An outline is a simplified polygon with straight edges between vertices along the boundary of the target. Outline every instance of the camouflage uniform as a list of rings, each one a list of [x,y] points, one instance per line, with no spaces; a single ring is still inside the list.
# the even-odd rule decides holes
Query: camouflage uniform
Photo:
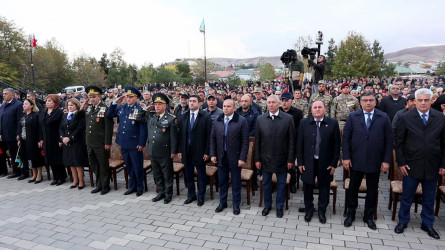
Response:
[[[335,97],[330,108],[330,117],[335,119],[339,122],[340,130],[343,130],[344,125],[349,114],[354,111],[360,109],[359,103],[356,97],[355,97],[351,95],[346,96],[342,94],[338,95],[340,96]]]
[[[113,102],[117,99],[114,95],[112,98],[108,97],[106,98],[105,103],[107,107],[111,107],[110,106],[112,103]]]
[[[175,95],[172,99],[171,104],[175,109],[181,102],[180,103],[180,98],[176,97]]]
[[[312,116],[311,112],[311,108],[312,104],[316,101],[321,101],[324,103],[326,110],[326,114],[328,117],[329,113],[330,107],[332,103],[332,96],[328,94],[326,92],[322,94],[320,93],[316,93],[311,96],[310,99],[308,111],[308,113],[311,117]]]
[[[266,113],[267,109],[267,102],[265,100],[261,99],[260,101],[257,100],[254,102],[260,106],[262,110],[262,114]]]
[[[303,113],[303,118],[307,118],[308,116],[308,103],[302,99],[301,99],[298,101],[293,100],[292,106],[302,111]]]

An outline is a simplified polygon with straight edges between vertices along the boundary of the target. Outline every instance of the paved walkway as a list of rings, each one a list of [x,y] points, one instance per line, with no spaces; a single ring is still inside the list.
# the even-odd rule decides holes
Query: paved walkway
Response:
[[[14,179],[0,178],[0,248],[13,249],[132,249],[235,249],[345,249],[445,249],[445,239],[434,240],[420,229],[420,213],[412,215],[411,222],[403,235],[398,235],[393,232],[396,222],[391,221],[391,213],[387,208],[389,185],[386,175],[381,177],[377,231],[369,230],[361,220],[363,200],[359,201],[360,206],[356,221],[351,228],[343,228],[343,216],[344,194],[341,178],[342,174],[340,168],[335,177],[339,184],[339,195],[337,203],[337,214],[332,216],[332,202],[327,212],[328,222],[322,226],[315,215],[311,223],[304,222],[304,215],[296,210],[303,202],[301,187],[296,194],[291,195],[290,210],[285,212],[284,217],[280,219],[275,217],[275,209],[266,217],[261,216],[261,210],[258,206],[259,195],[253,197],[251,206],[246,206],[245,191],[243,187],[243,201],[240,216],[233,216],[231,206],[218,215],[214,211],[218,204],[218,192],[214,200],[206,199],[204,206],[200,207],[195,204],[183,205],[186,195],[183,182],[181,182],[181,196],[175,196],[171,204],[155,203],[149,201],[155,196],[152,175],[149,176],[149,191],[140,197],[123,195],[125,187],[122,175],[118,181],[119,189],[103,196],[90,194],[91,186],[81,190],[70,190],[68,183],[58,187],[52,186],[46,181],[36,185]],[[435,228],[445,233],[445,204],[436,221]]]

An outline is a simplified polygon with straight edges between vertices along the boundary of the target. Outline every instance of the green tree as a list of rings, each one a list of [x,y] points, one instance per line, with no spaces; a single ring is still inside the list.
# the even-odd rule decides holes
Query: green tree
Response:
[[[265,63],[260,67],[259,72],[259,80],[262,82],[267,80],[271,81],[272,80],[276,77],[275,70],[272,64],[268,63]]]
[[[181,62],[176,64],[176,69],[178,73],[181,78],[186,78],[190,77],[191,69],[190,70],[190,65],[186,62]]]
[[[228,82],[230,87],[235,87],[241,85],[241,80],[236,74],[232,73],[232,74],[228,76],[227,81]]]
[[[105,74],[100,64],[96,60],[95,58],[89,57],[85,55],[81,55],[74,59],[73,63],[72,68],[74,72],[73,78],[76,85],[91,86],[91,85],[98,86],[105,86]]]
[[[349,32],[348,36],[345,41],[341,41],[333,63],[332,72],[334,77],[341,78],[361,77],[370,75],[371,71],[371,67],[370,67],[373,63],[372,53],[370,49],[369,43],[362,34],[357,33],[353,32]]]
[[[37,47],[34,55],[35,75],[37,88],[45,90],[48,93],[57,93],[62,89],[67,86],[72,85],[73,81],[73,72],[69,63],[67,55],[62,48],[57,42],[54,38],[51,40],[46,42],[43,47]]]
[[[139,87],[140,86],[149,85],[147,84],[152,83],[152,78],[156,71],[153,66],[153,64],[148,64],[150,65],[145,65],[141,67],[141,68],[137,73],[137,78]]]
[[[172,70],[161,67],[155,73],[152,78],[152,81],[155,83],[165,83],[178,81],[179,79],[178,75]]]
[[[445,62],[440,62],[442,63],[439,63],[435,71],[436,75],[441,75],[445,74]]]
[[[192,75],[194,76],[194,80],[197,84],[198,85],[203,85],[205,81],[204,72],[204,60],[202,59],[197,59],[196,62],[196,64],[191,67]],[[207,61],[206,68],[207,75],[215,68],[215,64],[209,61]]]
[[[103,53],[101,58],[99,62],[99,64],[107,77],[109,69],[110,65],[110,62],[108,58],[107,57],[107,53]]]
[[[332,69],[337,51],[337,46],[335,45],[335,41],[332,37],[329,41],[328,50],[326,54],[326,58],[325,73],[324,72],[325,78],[327,78],[332,77],[333,75]]]

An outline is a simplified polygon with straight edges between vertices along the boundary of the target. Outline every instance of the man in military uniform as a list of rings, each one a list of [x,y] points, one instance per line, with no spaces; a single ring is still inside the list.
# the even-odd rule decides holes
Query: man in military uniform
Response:
[[[81,108],[82,109],[87,108],[85,117],[86,123],[86,140],[89,162],[96,176],[96,188],[90,192],[92,193],[96,193],[100,192],[102,196],[110,191],[110,173],[108,157],[110,148],[111,148],[113,128],[113,120],[105,116],[108,108],[101,100],[102,90],[95,86],[90,86],[85,89],[88,94],[89,101],[85,101]]]
[[[109,88],[107,92],[108,94],[108,95],[105,101],[105,103],[109,108],[111,104],[111,103],[115,101],[117,98],[114,94],[114,90],[115,89],[111,88],[110,89]]]
[[[151,100],[151,93],[147,90],[145,90],[142,95],[143,99],[140,103],[141,107],[145,109],[148,107],[152,105]]]
[[[154,177],[156,179],[158,190],[158,195],[151,201],[156,202],[164,198],[164,203],[167,204],[171,201],[173,193],[173,180],[174,176],[173,165],[173,160],[176,156],[178,148],[178,129],[176,117],[165,111],[169,103],[169,99],[165,94],[157,93],[153,97],[154,107],[155,111],[151,112],[141,111],[137,118],[138,121],[143,121],[147,122],[148,132],[148,146],[147,150],[151,160]]]
[[[309,111],[310,112],[312,104],[316,101],[321,101],[324,103],[326,110],[330,110],[330,109],[332,102],[332,96],[326,93],[326,82],[325,84],[324,80],[320,80],[318,84],[318,89],[319,93],[316,93],[314,94],[310,97]],[[313,116],[312,115],[311,112],[309,115]]]
[[[294,107],[302,111],[303,113],[303,118],[307,118],[308,114],[308,104],[303,98],[301,90],[295,90],[294,93],[294,99],[292,105]]]
[[[255,87],[254,92],[256,98],[255,103],[261,107],[261,112],[262,114],[266,112],[267,110],[267,103],[266,101],[262,99],[262,90],[260,88],[256,88]]]
[[[181,93],[180,103],[179,103],[174,110],[173,114],[179,119],[177,120],[181,120],[182,115],[183,115],[189,111],[188,101],[189,99],[189,94],[186,92],[182,92],[184,93]]]
[[[341,92],[342,92],[339,96],[335,97],[330,108],[330,117],[335,119],[338,121],[341,132],[342,131],[348,116],[352,112],[361,109],[357,98],[349,94],[350,92],[350,88],[348,83],[343,83],[341,86]]]
[[[134,193],[138,196],[142,195],[144,187],[143,152],[147,139],[147,127],[145,122],[136,121],[137,115],[142,111],[142,107],[137,103],[138,99],[141,95],[137,89],[133,87],[126,87],[124,95],[118,98],[112,103],[107,112],[106,116],[111,119],[118,117],[119,128],[116,137],[116,142],[121,148],[122,153],[127,171],[129,175],[129,189],[123,195],[128,195]],[[126,104],[118,106],[125,98]]]
[[[173,91],[172,94],[173,98],[172,96],[172,105],[175,109],[181,102],[181,97],[182,93],[179,91]]]

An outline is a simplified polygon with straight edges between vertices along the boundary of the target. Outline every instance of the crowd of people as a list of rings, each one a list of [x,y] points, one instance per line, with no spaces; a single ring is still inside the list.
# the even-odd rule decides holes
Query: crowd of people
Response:
[[[206,165],[211,162],[217,166],[220,189],[220,202],[215,212],[220,212],[227,208],[228,186],[232,186],[233,215],[241,214],[241,169],[248,161],[249,137],[255,138],[252,188],[257,189],[260,175],[264,192],[264,208],[261,215],[267,216],[272,208],[272,183],[276,182],[276,216],[281,218],[286,197],[286,185],[289,174],[289,190],[295,193],[299,174],[303,183],[305,221],[310,222],[316,209],[320,223],[326,223],[326,211],[329,201],[329,187],[338,165],[351,173],[345,227],[353,225],[358,204],[357,197],[362,180],[366,176],[367,192],[363,220],[370,229],[376,229],[373,217],[377,196],[380,172],[387,172],[393,162],[392,155],[395,147],[397,164],[403,174],[403,192],[396,233],[402,233],[410,220],[410,208],[419,182],[423,188],[421,228],[434,238],[441,238],[433,227],[434,219],[433,208],[439,175],[445,175],[445,109],[444,80],[441,76],[435,78],[413,79],[370,78],[332,81],[319,80],[314,88],[308,83],[289,85],[282,82],[251,83],[247,86],[230,87],[227,83],[222,82],[199,86],[151,85],[141,90],[134,87],[104,89],[94,86],[87,87],[85,93],[72,93],[50,94],[45,97],[43,106],[36,99],[36,95],[31,91],[23,101],[9,88],[3,89],[3,101],[0,107],[0,175],[8,176],[7,157],[14,172],[7,178],[16,178],[37,184],[42,182],[42,166],[50,166],[54,177],[50,185],[62,185],[66,181],[68,169],[73,179],[70,188],[80,190],[85,187],[84,167],[91,166],[96,177],[96,187],[91,193],[107,194],[110,190],[109,150],[114,142],[120,146],[129,178],[129,188],[124,195],[135,193],[138,197],[143,194],[143,150],[148,152],[158,193],[151,201],[169,203],[173,197],[173,159],[178,158],[184,163],[188,193],[184,205],[196,202],[198,206],[204,205],[207,185]],[[314,187],[319,188],[318,209],[313,204]],[[197,191],[195,184],[195,168],[197,175]]]

